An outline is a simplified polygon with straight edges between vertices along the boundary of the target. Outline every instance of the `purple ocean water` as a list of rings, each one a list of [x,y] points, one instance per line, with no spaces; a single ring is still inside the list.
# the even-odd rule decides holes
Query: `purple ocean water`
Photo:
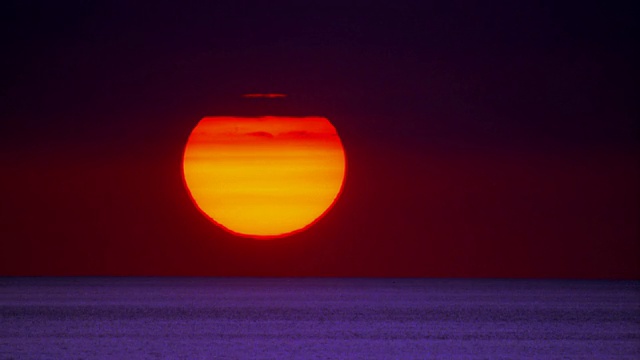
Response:
[[[520,358],[561,359],[640,359],[640,281],[625,281],[369,279],[210,278],[0,278],[0,359],[130,359],[139,358],[226,359],[249,358],[280,359],[298,358],[403,359],[509,359]]]

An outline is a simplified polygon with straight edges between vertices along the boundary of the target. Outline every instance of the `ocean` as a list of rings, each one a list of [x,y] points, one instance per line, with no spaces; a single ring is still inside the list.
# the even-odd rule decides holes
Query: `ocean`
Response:
[[[32,278],[0,278],[0,359],[7,359],[303,359],[640,359],[640,281],[426,279],[292,278],[113,278],[108,277]]]

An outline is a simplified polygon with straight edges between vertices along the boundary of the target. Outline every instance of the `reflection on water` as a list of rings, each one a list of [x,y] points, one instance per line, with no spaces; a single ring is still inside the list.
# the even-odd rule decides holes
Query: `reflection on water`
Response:
[[[248,358],[465,358],[557,358],[640,359],[640,282],[584,281],[381,279],[133,278],[0,278],[0,358]]]

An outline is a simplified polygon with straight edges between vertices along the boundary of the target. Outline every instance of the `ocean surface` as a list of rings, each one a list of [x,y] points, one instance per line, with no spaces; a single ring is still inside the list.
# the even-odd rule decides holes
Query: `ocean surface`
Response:
[[[640,281],[490,280],[255,278],[0,278],[0,359],[133,359],[137,358],[214,359],[258,358],[271,359],[517,359],[640,359]]]

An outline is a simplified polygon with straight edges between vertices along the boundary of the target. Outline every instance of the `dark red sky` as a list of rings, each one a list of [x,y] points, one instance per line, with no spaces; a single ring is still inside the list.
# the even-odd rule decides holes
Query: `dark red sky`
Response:
[[[10,1],[2,3],[3,42],[0,153],[2,200],[0,204],[0,275],[184,275],[640,278],[640,163],[638,155],[637,73],[632,35],[637,29],[634,13],[626,2],[493,2],[457,1],[398,3],[304,2],[300,4],[272,2],[243,6],[209,2],[196,5],[162,2],[133,5],[128,2],[37,2]],[[191,129],[203,115],[263,114],[327,115],[341,135],[348,156],[348,173],[343,195],[327,216],[306,232],[284,239],[264,242],[233,237],[208,222],[192,204],[181,180],[181,152]],[[290,94],[286,99],[245,99],[242,93],[271,92]]]

